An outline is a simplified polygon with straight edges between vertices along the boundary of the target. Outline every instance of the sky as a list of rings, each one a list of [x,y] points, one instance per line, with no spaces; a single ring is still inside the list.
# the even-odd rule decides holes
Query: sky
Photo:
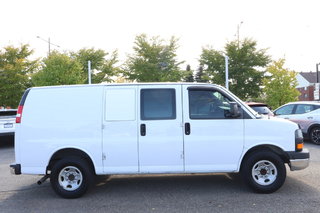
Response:
[[[250,38],[257,41],[258,48],[268,48],[267,53],[275,60],[282,58],[286,59],[285,67],[298,72],[316,71],[316,64],[320,62],[320,2],[316,0],[182,0],[36,0],[0,0],[0,18],[1,22],[0,41],[0,48],[9,45],[29,44],[34,51],[33,57],[37,58],[44,57],[48,54],[48,39],[59,47],[51,45],[51,49],[62,51],[76,51],[82,48],[91,48],[102,49],[108,52],[118,49],[120,62],[124,62],[127,55],[133,53],[134,40],[137,35],[144,33],[151,37],[155,35],[167,40],[174,36],[179,39],[178,60],[185,61],[184,65],[190,64],[193,70],[197,68],[200,55],[203,47],[212,47],[218,50],[223,50],[226,43],[237,39],[237,30],[239,26],[239,39]]]

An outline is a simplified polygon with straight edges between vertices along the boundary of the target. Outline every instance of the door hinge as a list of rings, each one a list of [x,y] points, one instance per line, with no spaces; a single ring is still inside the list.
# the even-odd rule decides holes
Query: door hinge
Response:
[[[184,153],[185,152],[181,151],[181,156],[180,154],[181,159],[184,159]]]
[[[105,153],[102,153],[102,160],[106,160],[106,156]]]

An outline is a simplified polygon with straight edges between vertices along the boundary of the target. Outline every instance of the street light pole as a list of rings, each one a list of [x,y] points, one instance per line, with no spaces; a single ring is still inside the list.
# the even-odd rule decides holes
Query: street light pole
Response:
[[[227,90],[229,90],[228,73],[228,59],[229,59],[227,55],[225,55],[225,85]]]
[[[237,36],[238,48],[239,50],[240,42],[239,44],[240,40],[240,28],[243,23],[243,21],[241,21],[237,26]]]
[[[48,43],[48,56],[50,56],[51,52],[51,45],[55,46],[60,48],[60,46],[56,44],[51,43],[50,38],[49,36],[48,40],[44,39],[39,36],[36,37],[40,39],[43,41]]]
[[[320,63],[317,63],[316,66],[316,76],[317,80],[316,78],[316,83],[319,83],[319,73],[318,75],[319,70],[318,67]]]

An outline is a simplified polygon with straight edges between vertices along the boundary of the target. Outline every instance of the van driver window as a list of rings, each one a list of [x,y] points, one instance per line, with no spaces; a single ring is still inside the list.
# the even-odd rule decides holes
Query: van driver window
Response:
[[[223,119],[228,118],[228,115],[230,111],[230,103],[231,101],[225,96],[221,93],[217,91],[212,91],[190,90],[189,93],[189,111],[190,119]]]
[[[175,119],[176,117],[175,91],[174,89],[142,89],[141,92],[141,120],[156,120]]]

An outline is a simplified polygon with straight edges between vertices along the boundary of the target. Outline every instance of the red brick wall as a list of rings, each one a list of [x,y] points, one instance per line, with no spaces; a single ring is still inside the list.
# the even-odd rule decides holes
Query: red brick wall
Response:
[[[302,94],[299,97],[299,101],[313,101],[314,99],[314,86],[309,86],[307,87],[297,88],[297,90]]]

